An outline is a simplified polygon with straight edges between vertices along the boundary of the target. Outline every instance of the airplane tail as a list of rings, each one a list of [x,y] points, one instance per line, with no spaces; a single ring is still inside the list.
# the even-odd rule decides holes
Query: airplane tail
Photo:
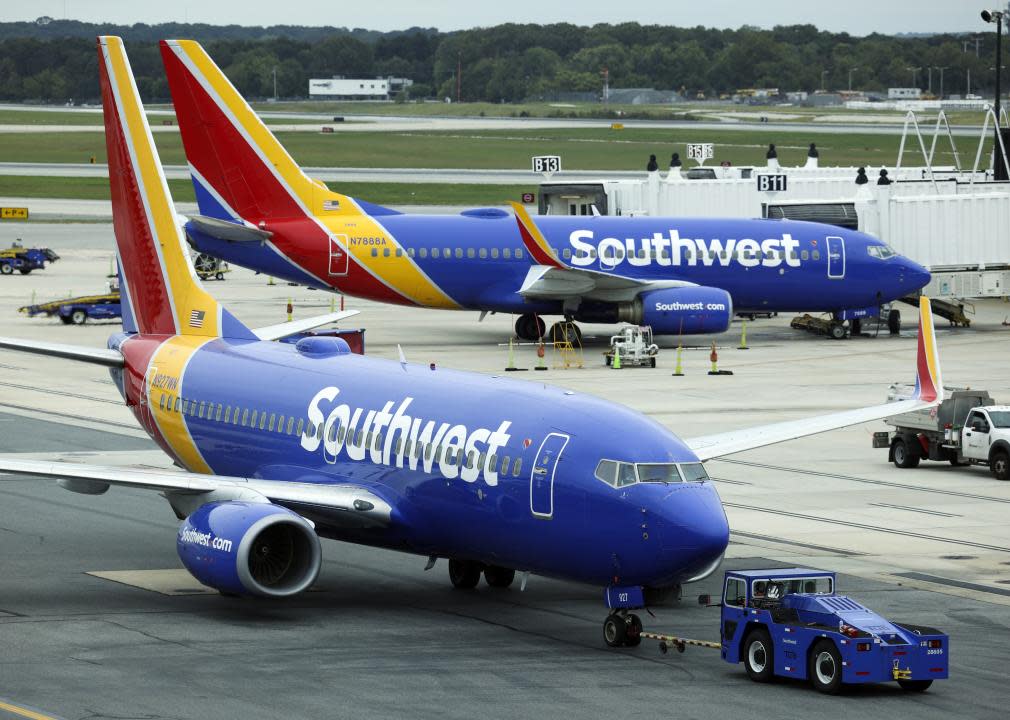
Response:
[[[252,225],[301,216],[359,215],[363,210],[355,200],[331,191],[322,183],[307,176],[264,124],[198,42],[187,40],[162,40],[160,49],[201,214],[213,218]]]
[[[920,322],[918,338],[916,384],[913,398],[926,402],[942,401],[944,393],[942,374],[934,329],[934,325],[930,300],[925,296],[920,296]]]
[[[255,335],[222,307],[200,284],[192,264],[121,37],[101,36],[97,41],[115,235],[120,262],[124,303],[124,329],[154,335],[185,335],[257,339]]]

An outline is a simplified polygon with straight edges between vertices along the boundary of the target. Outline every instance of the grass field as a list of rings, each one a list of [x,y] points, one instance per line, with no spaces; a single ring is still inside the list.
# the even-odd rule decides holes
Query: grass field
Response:
[[[523,192],[536,192],[537,182],[531,182],[528,186],[512,185],[426,184],[384,183],[366,183],[342,184],[340,192],[375,203],[389,205],[456,205],[463,206],[502,205],[511,200],[519,201]],[[65,178],[9,176],[0,176],[0,196],[9,197],[108,200],[110,196],[108,181],[102,178]],[[192,202],[196,199],[190,180],[169,180],[169,186],[174,200],[178,202]]]
[[[641,128],[614,130],[602,128],[582,128],[539,130],[513,130],[434,132],[355,132],[326,134],[302,132],[278,133],[278,138],[301,165],[332,167],[527,169],[533,154],[560,154],[563,168],[575,170],[644,170],[649,154],[656,154],[662,167],[674,151],[686,159],[685,142],[713,142],[716,146],[715,165],[724,160],[736,165],[764,164],[768,142],[776,142],[781,165],[803,165],[808,144],[815,141],[820,151],[822,165],[895,164],[900,137],[881,135],[835,134],[802,132],[724,131]],[[42,136],[30,133],[0,134],[0,160],[7,162],[80,163],[95,155],[96,162],[105,162],[105,139],[101,133],[72,132]],[[156,133],[155,137],[163,163],[177,165],[185,163],[180,137],[174,133]],[[940,143],[936,161],[941,164],[951,162],[950,147]],[[905,163],[921,163],[910,156]]]

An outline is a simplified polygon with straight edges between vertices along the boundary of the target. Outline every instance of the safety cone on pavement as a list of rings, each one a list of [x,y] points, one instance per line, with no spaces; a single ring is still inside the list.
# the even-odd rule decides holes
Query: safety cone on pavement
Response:
[[[287,313],[287,322],[291,322],[293,318],[293,302],[291,298],[289,298],[286,309]]]
[[[273,276],[270,276],[268,280],[268,284],[269,286],[273,286],[276,284]]]
[[[733,372],[728,370],[719,370],[717,365],[718,361],[718,355],[715,342],[713,339],[710,356],[711,368],[707,375],[733,375]]]
[[[746,331],[746,322],[745,319],[742,323],[742,327],[741,340],[738,349],[743,350],[749,350],[749,347],[747,346]]]
[[[619,345],[614,345],[614,355],[612,365],[612,369],[621,369],[621,363]]]
[[[675,369],[672,375],[675,376],[683,376],[684,374],[682,370],[682,345],[679,344],[677,349]]]
[[[545,345],[542,339],[539,345],[538,344],[537,353],[538,360],[535,369],[537,371],[545,371],[548,369],[545,363]]]
[[[509,339],[508,359],[508,363],[505,369],[507,371],[517,371],[521,369],[516,367],[515,362],[514,344],[512,338]]]

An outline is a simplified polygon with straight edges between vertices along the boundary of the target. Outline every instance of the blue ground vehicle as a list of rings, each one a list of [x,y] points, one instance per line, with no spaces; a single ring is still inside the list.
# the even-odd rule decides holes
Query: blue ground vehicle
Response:
[[[25,248],[18,243],[14,243],[10,248],[0,250],[0,274],[9,275],[16,271],[26,275],[33,270],[42,269],[48,264],[56,261],[60,258],[55,252],[47,248]]]
[[[119,290],[113,290],[108,293],[97,295],[68,298],[21,307],[18,311],[33,317],[37,315],[44,314],[51,317],[56,316],[65,324],[83,325],[88,320],[105,320],[121,318],[121,296]]]
[[[907,691],[925,691],[935,679],[948,678],[949,636],[931,628],[888,621],[852,599],[836,593],[835,573],[799,568],[784,569],[728,571],[725,576],[721,616],[721,649],[723,659],[731,663],[743,662],[752,681],[768,682],[775,676],[808,679],[817,691],[835,694],[848,684],[896,681]]]

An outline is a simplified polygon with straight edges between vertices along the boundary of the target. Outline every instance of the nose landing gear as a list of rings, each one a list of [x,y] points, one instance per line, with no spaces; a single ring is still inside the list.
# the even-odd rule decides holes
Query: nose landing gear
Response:
[[[603,629],[604,639],[608,647],[635,647],[641,643],[643,626],[641,620],[637,615],[630,613],[625,609],[620,609],[611,613],[604,622]]]

